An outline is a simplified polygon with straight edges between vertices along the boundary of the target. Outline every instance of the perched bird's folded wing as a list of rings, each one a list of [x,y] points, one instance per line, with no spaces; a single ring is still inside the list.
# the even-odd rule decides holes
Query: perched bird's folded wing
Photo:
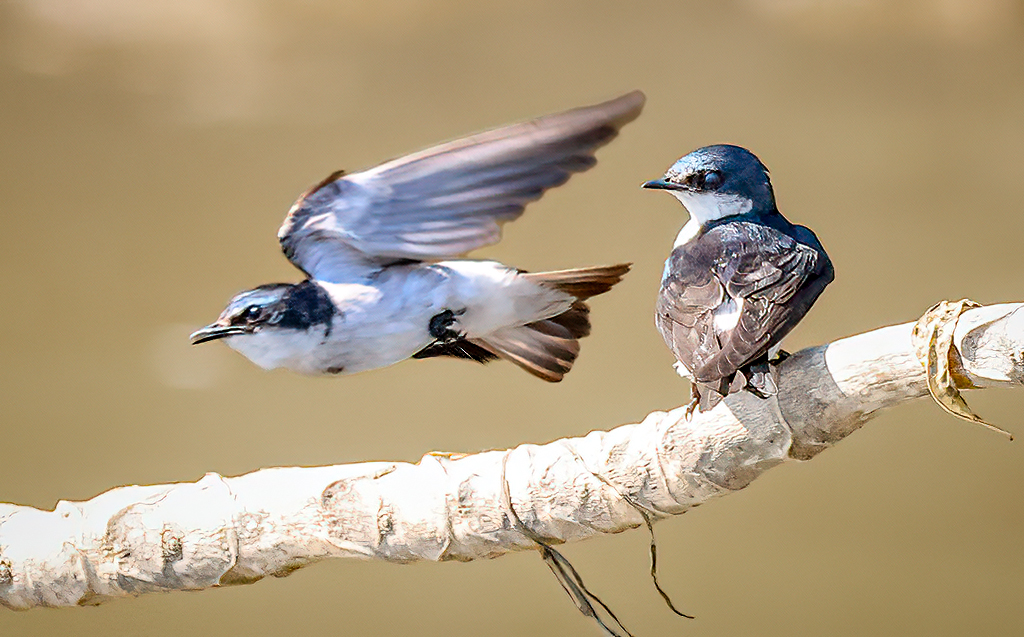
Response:
[[[658,324],[668,341],[670,334],[677,346],[672,352],[693,374],[696,380],[709,383],[728,378],[739,369],[763,356],[797,324],[833,277],[832,266],[825,254],[773,228],[759,224],[740,222],[714,227],[694,242],[673,253],[665,290],[659,300]],[[722,313],[724,303],[735,303],[739,314],[735,324],[727,327],[715,325],[715,309]]]
[[[709,246],[712,250],[698,254],[691,250],[692,246],[681,246],[672,252],[667,264],[656,306],[656,324],[673,355],[691,372],[704,360],[714,357],[721,349],[714,329],[713,312],[726,301],[724,286],[713,276],[711,266],[718,258],[717,246]]]
[[[278,234],[286,254],[297,266],[319,278],[322,264],[331,261],[314,253],[341,244],[370,258],[428,260],[456,256],[500,240],[500,224],[520,217],[526,204],[541,197],[547,189],[563,184],[573,173],[585,171],[595,164],[594,152],[614,138],[622,126],[639,116],[645,96],[638,90],[602,104],[580,108],[460,139],[391,161],[354,175],[333,175],[301,197],[292,208]]]

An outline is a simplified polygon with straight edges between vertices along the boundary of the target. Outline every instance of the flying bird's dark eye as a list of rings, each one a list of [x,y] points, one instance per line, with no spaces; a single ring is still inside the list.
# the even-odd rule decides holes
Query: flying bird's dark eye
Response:
[[[723,179],[722,175],[720,172],[712,170],[704,174],[702,188],[706,190],[716,190],[722,185]]]
[[[244,318],[248,321],[253,321],[258,319],[262,313],[262,309],[258,305],[254,305],[247,307],[243,314]]]

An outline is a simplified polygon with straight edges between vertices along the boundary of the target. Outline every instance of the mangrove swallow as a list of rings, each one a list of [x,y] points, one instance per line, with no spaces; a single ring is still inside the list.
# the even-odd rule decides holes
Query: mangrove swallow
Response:
[[[298,284],[267,284],[236,295],[214,323],[191,334],[193,344],[220,339],[264,369],[283,367],[305,374],[348,374],[387,366],[409,358],[447,356],[484,362],[500,357],[549,382],[559,382],[570,369],[579,352],[579,339],[590,333],[588,298],[608,291],[630,269],[628,264],[548,272],[529,273],[494,262],[452,258],[499,241],[502,224],[520,217],[526,205],[596,163],[594,153],[640,114],[646,98],[638,90],[610,101],[471,136],[421,151],[354,174],[335,173],[304,193],[291,208],[278,234],[285,256],[308,277]]]
[[[796,326],[835,275],[830,259],[814,233],[806,227],[791,224],[778,210],[767,168],[749,150],[733,145],[717,145],[698,149],[678,160],[661,179],[647,182],[642,187],[670,191],[685,207],[691,217],[679,233],[665,267],[657,303],[656,324],[677,361],[677,372],[691,379],[693,398],[690,409],[709,410],[731,391],[746,389],[761,397],[776,394],[775,380],[768,363],[783,338]]]

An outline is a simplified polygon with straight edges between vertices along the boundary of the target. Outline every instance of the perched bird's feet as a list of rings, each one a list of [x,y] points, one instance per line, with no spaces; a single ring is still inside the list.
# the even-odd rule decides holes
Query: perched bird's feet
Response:
[[[685,418],[687,422],[691,421],[694,413],[697,411],[699,404],[699,398],[697,399],[692,399],[686,407],[685,414]]]
[[[699,406],[701,397],[695,385],[691,385],[691,402],[686,406],[685,417],[688,422],[691,420],[693,415],[697,410]]]
[[[777,395],[778,391],[777,374],[774,361],[750,365],[747,369],[746,389],[759,398],[764,399]]]
[[[460,332],[452,327],[458,322],[458,317],[465,313],[465,309],[457,311],[447,309],[431,317],[429,324],[429,333],[440,343],[451,343],[464,338],[465,334]]]
[[[793,355],[785,350],[780,349],[777,353],[776,357],[769,361],[770,365],[779,365],[787,359]]]

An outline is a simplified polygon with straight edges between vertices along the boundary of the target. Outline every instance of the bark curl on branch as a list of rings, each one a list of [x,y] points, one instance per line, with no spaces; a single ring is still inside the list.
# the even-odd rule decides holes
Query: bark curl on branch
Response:
[[[808,460],[865,424],[877,411],[929,394],[928,349],[941,358],[954,395],[957,388],[1017,387],[1024,383],[1024,303],[972,308],[962,303],[958,310],[932,317],[933,338],[912,338],[914,323],[888,327],[798,352],[779,366],[779,396],[764,400],[745,394],[731,395],[711,412],[686,418],[684,408],[649,414],[642,422],[543,444],[466,455],[430,453],[416,464],[380,462],[306,468],[268,468],[230,479],[211,473],[194,483],[118,487],[85,502],[59,502],[53,511],[0,503],[0,604],[12,609],[96,604],[109,599],[159,591],[190,590],[253,582],[268,575],[282,576],[308,564],[331,557],[361,557],[395,562],[490,559],[508,552],[624,531],[689,509],[742,488],[766,470],[789,459]]]

